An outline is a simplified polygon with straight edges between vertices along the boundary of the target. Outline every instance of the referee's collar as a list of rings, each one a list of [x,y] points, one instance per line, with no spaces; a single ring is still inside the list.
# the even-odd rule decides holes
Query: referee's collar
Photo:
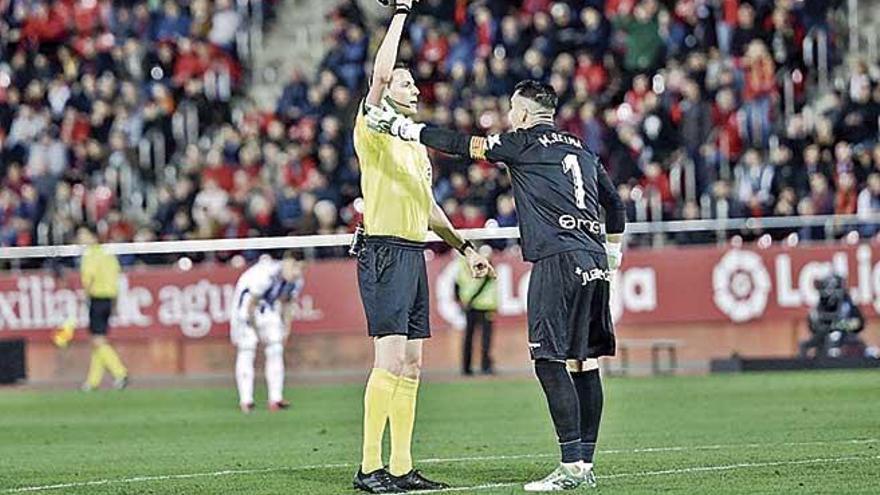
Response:
[[[395,108],[393,104],[389,101],[387,96],[384,96],[380,99],[379,106],[381,109],[395,113],[396,115],[405,116],[399,110]],[[366,99],[363,99],[360,105],[360,110],[362,114],[367,115],[367,103]]]

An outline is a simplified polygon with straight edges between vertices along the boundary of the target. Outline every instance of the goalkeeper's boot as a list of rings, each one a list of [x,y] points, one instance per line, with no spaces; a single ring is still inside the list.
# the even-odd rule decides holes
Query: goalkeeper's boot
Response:
[[[255,407],[255,405],[252,401],[248,403],[241,403],[240,406],[240,410],[245,414],[249,414],[254,411]]]
[[[558,491],[574,489],[587,482],[587,473],[579,463],[561,463],[555,470],[542,480],[531,482],[524,485],[524,490],[528,492],[535,492]]]
[[[405,493],[405,490],[400,488],[396,485],[392,476],[383,467],[368,474],[363,473],[363,471],[359,469],[353,481],[353,488],[370,493]]]
[[[291,405],[289,401],[283,400],[272,402],[268,402],[268,407],[269,411],[274,412],[280,411],[282,410],[289,409]]]
[[[592,463],[581,462],[581,468],[585,471],[585,475],[584,482],[591,488],[597,488],[597,483],[596,478],[592,467],[593,467]]]
[[[399,477],[392,475],[391,476],[398,488],[406,491],[425,490],[439,490],[449,488],[449,485],[444,483],[431,480],[425,477],[418,471],[414,469],[408,473]]]

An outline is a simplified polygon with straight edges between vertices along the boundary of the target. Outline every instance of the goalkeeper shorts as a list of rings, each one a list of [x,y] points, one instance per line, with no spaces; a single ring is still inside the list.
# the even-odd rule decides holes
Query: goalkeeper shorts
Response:
[[[549,256],[534,263],[529,284],[527,305],[529,346],[532,359],[566,360],[570,359],[579,360],[615,355],[615,337],[610,305],[610,275],[605,254],[581,250],[573,250]]]

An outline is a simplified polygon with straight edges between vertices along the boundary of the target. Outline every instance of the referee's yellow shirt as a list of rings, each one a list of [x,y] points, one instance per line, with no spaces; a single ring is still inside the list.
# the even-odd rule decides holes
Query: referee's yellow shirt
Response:
[[[118,294],[119,279],[121,270],[119,262],[115,256],[105,251],[101,245],[89,245],[83,253],[80,272],[82,285],[90,298],[116,298]]]
[[[367,235],[378,236],[393,236],[416,242],[424,242],[427,234],[429,217],[433,202],[432,185],[432,170],[426,148],[420,143],[404,141],[368,128],[364,115],[362,102],[355,122],[354,133],[354,147],[359,160],[361,175],[361,188],[365,204],[364,215],[364,227]]]

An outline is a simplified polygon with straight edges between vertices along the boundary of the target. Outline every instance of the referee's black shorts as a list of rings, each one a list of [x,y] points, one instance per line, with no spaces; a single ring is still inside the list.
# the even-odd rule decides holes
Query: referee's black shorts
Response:
[[[358,259],[358,283],[368,325],[368,334],[373,337],[392,335],[406,335],[410,340],[430,338],[428,281],[424,253],[424,244],[388,236],[368,236]]]
[[[610,286],[606,254],[581,250],[576,250],[556,254],[535,262],[531,274],[528,292],[528,328],[531,359],[565,360],[570,359],[582,360],[615,354],[615,338],[610,306]]]
[[[110,298],[89,298],[89,330],[92,335],[106,335],[109,327],[109,320],[111,316],[114,301]]]

